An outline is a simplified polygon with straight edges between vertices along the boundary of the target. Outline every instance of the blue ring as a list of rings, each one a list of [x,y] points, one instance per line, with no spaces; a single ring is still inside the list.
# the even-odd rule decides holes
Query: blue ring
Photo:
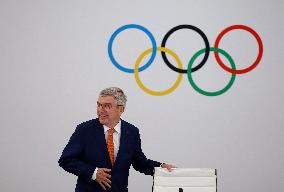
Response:
[[[111,61],[114,65],[116,67],[120,70],[124,72],[130,73],[134,73],[134,69],[127,68],[120,65],[116,60],[113,55],[112,46],[113,46],[113,42],[117,35],[121,32],[129,28],[134,28],[142,31],[146,33],[146,35],[150,38],[152,45],[153,49],[152,54],[149,60],[145,65],[141,66],[138,70],[140,72],[144,70],[150,66],[154,60],[157,50],[156,42],[154,38],[154,37],[149,30],[142,26],[134,24],[127,24],[129,25],[125,25],[119,28],[112,34],[110,39],[108,43],[108,53]]]

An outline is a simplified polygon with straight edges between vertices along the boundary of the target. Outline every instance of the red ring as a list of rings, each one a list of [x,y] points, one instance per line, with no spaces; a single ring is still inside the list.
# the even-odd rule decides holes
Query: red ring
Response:
[[[262,57],[263,53],[263,46],[261,38],[259,36],[254,30],[247,26],[241,25],[234,25],[229,27],[228,27],[221,32],[216,39],[214,46],[216,48],[218,48],[219,43],[222,37],[228,32],[232,30],[239,29],[241,29],[249,32],[254,36],[257,41],[259,48],[258,55],[256,59],[252,65],[244,69],[236,70],[230,68],[225,65],[221,60],[218,52],[214,52],[215,57],[218,64],[225,70],[233,74],[241,74],[246,73],[254,69],[259,63]]]

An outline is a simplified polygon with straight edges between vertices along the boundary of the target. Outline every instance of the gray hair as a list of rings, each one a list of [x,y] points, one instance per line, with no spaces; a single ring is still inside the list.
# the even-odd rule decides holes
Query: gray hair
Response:
[[[126,105],[127,98],[122,89],[121,89],[117,87],[111,87],[107,88],[101,91],[99,95],[101,97],[110,96],[114,97],[115,100],[117,105],[121,105],[125,107]]]

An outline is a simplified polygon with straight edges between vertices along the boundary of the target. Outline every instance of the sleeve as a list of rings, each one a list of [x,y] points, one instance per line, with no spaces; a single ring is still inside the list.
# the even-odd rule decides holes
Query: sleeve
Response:
[[[92,180],[96,180],[96,176],[98,169],[99,168],[96,168],[92,176]]]
[[[162,164],[160,162],[154,161],[146,158],[146,157],[143,152],[141,148],[141,141],[139,132],[138,130],[136,137],[136,145],[134,155],[132,162],[133,167],[135,170],[145,174],[146,175],[153,175],[154,173],[154,167],[158,167]]]
[[[85,143],[84,138],[85,138],[84,133],[84,127],[77,126],[76,130],[75,131],[70,138],[70,139],[68,143],[64,149],[60,158],[58,162],[60,167],[62,167],[64,170],[77,176],[83,178],[87,180],[91,180],[93,174],[96,168],[96,167],[87,163],[82,160],[82,155],[84,148]]]

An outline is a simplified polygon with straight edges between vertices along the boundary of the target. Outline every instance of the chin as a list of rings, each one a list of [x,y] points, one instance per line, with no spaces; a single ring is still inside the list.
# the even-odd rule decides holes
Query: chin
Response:
[[[107,120],[99,118],[99,122],[104,125],[107,123]]]

